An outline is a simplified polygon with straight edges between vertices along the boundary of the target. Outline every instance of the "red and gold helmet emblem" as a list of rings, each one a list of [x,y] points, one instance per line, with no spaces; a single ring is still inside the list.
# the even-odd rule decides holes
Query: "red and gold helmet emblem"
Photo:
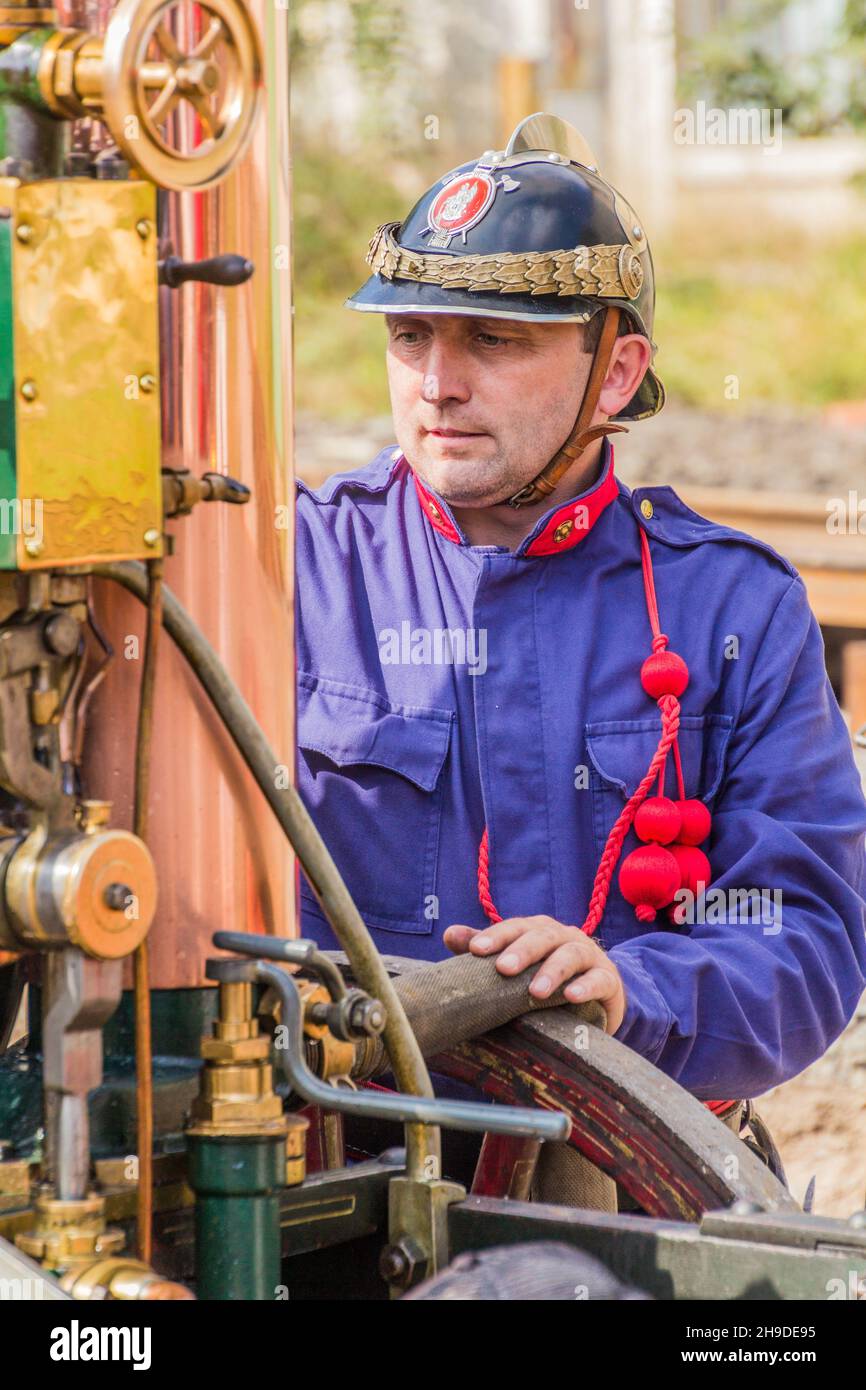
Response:
[[[429,246],[448,247],[452,238],[459,234],[465,242],[465,233],[482,219],[490,208],[496,195],[496,183],[488,173],[477,170],[469,174],[458,176],[446,184],[437,195],[428,211],[428,227],[433,234]]]

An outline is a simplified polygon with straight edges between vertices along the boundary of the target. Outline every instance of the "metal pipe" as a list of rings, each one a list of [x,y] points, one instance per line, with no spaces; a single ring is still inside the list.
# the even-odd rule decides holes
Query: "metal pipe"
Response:
[[[258,960],[255,971],[257,981],[273,988],[280,997],[282,1023],[288,1031],[289,1044],[276,1049],[291,1089],[312,1104],[352,1115],[383,1119],[424,1121],[471,1132],[488,1132],[545,1140],[566,1140],[572,1123],[563,1111],[550,1112],[526,1107],[492,1107],[486,1103],[420,1098],[396,1094],[363,1092],[333,1087],[321,1081],[307,1068],[304,1059],[303,1013],[299,995],[291,977],[276,965]]]
[[[399,1090],[432,1099],[434,1094],[427,1067],[384,964],[330,854],[294,786],[278,787],[275,771],[279,764],[243,697],[203,634],[168,588],[163,586],[163,625],[191,667],[258,784],[292,846],[326,916],[349,959],[359,985],[384,1004],[388,1019],[384,1035]],[[406,1126],[408,1176],[421,1181],[441,1172],[441,1139],[436,1128],[413,1122]],[[92,566],[91,573],[117,581],[144,603],[148,597],[145,566],[137,562],[114,562]]]

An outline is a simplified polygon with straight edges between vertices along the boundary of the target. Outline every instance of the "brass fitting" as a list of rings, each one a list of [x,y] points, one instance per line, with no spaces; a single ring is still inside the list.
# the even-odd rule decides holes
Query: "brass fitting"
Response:
[[[314,1004],[330,1004],[330,996],[324,986],[308,980],[299,980],[297,984],[304,1008],[304,1034],[317,1045],[313,1068],[321,1080],[329,1080],[351,1076],[355,1053],[355,1042],[338,1039],[325,1024],[314,1022],[311,1017]]]
[[[80,808],[78,819],[84,833],[49,836],[44,825],[39,825],[23,839],[0,842],[0,860],[5,866],[3,897],[0,907],[0,947],[16,950],[23,946],[44,950],[73,944],[96,959],[113,960],[131,954],[145,937],[155,914],[157,889],[153,860],[145,843],[127,831],[104,828],[110,803],[85,801]]]
[[[10,44],[34,27],[57,25],[57,12],[53,7],[33,5],[29,0],[6,0],[0,8],[0,47]]]
[[[273,1089],[273,1074],[270,1059],[271,1040],[262,1033],[252,1008],[252,985],[246,981],[221,981],[218,988],[219,1012],[212,1036],[203,1038],[200,1051],[205,1063],[201,1072],[199,1093],[191,1108],[192,1121],[186,1132],[193,1135],[266,1135],[287,1134],[289,1129],[280,1098]]]
[[[313,1019],[316,1005],[326,1006],[331,1002],[329,993],[324,985],[306,978],[296,978],[295,982],[302,1004],[304,1019],[304,1035],[312,1045],[308,1050],[308,1063],[319,1079],[326,1080],[352,1076],[357,1043],[340,1040],[333,1035],[326,1023]],[[275,991],[267,990],[261,1002],[259,1012],[279,1023],[280,1017],[279,1001]]]
[[[31,1182],[31,1162],[26,1159],[17,1159],[4,1156],[7,1141],[0,1140],[0,1211],[8,1210],[27,1205],[29,1198]]]
[[[121,1256],[99,1260],[68,1271],[60,1280],[60,1286],[74,1298],[85,1301],[100,1299],[128,1301],[171,1301],[194,1300],[195,1296],[185,1285],[164,1279],[146,1264],[135,1259]]]
[[[125,1239],[123,1231],[118,1228],[107,1228],[105,1222],[105,1198],[92,1193],[83,1199],[61,1200],[47,1194],[40,1195],[35,1202],[36,1224],[32,1231],[18,1233],[15,1238],[16,1245],[26,1254],[40,1261],[45,1269],[66,1271],[91,1263],[99,1256],[114,1254],[122,1249]]]
[[[307,1134],[309,1127],[309,1120],[301,1115],[286,1115],[288,1131],[286,1141],[286,1167],[285,1186],[290,1187],[302,1184],[306,1176],[306,1156]]]

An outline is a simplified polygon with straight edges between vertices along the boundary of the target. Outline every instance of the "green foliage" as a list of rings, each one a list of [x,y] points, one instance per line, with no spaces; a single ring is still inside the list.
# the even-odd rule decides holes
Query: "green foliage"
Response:
[[[654,337],[659,344],[657,367],[672,396],[698,406],[721,408],[725,376],[738,376],[741,401],[760,405],[761,401],[815,408],[834,401],[863,398],[863,381],[858,349],[866,319],[866,237],[849,234],[832,241],[799,237],[789,229],[755,225],[751,231],[718,229],[710,246],[697,227],[680,231],[658,250],[657,261],[658,305]]]
[[[299,408],[331,418],[348,418],[388,412],[388,398],[383,361],[385,336],[381,317],[344,310],[342,301],[363,283],[369,272],[364,259],[371,236],[381,222],[401,217],[407,206],[406,192],[395,189],[378,167],[365,167],[359,160],[340,157],[327,149],[296,157],[293,173],[293,232],[294,240],[296,392]]]
[[[819,136],[845,125],[857,128],[866,122],[866,100],[859,49],[866,36],[866,5],[863,0],[849,0],[835,38],[828,47],[794,63],[772,57],[756,36],[763,25],[780,16],[795,0],[756,0],[741,6],[706,35],[688,45],[681,56],[680,95],[685,102],[701,98],[723,109],[754,107],[781,111],[785,128],[801,136]],[[852,76],[840,85],[838,68],[830,61],[846,54],[852,61]]]

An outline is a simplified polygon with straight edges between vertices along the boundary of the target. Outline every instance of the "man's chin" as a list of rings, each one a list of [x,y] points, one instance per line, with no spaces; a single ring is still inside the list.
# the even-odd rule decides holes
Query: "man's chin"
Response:
[[[473,455],[463,452],[459,458],[444,458],[437,453],[431,454],[429,448],[422,448],[421,457],[415,468],[422,482],[438,493],[449,505],[481,507],[491,505],[508,485],[506,481],[489,476],[490,458],[488,451],[479,449],[477,454]]]

